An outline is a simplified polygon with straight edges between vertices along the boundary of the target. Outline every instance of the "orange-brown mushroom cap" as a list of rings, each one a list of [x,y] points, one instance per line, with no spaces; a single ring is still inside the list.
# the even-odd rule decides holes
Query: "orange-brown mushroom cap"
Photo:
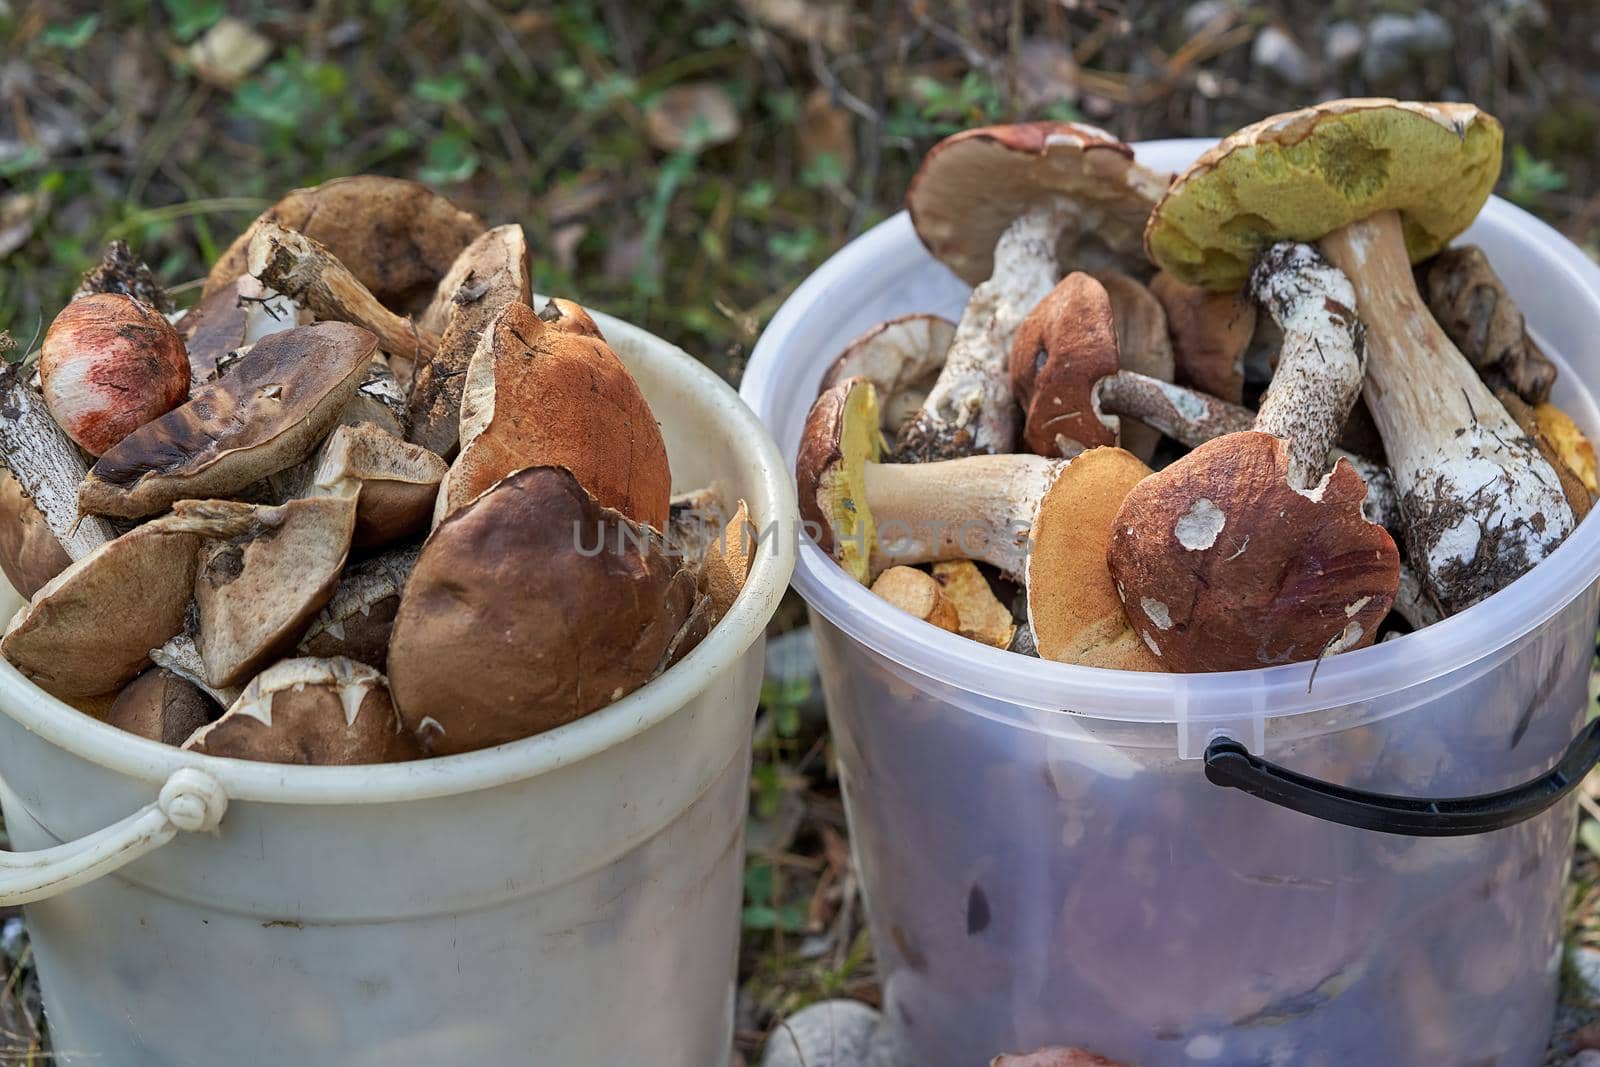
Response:
[[[929,151],[911,183],[906,200],[916,232],[929,250],[969,284],[977,285],[991,276],[995,244],[1010,224],[1036,204],[1056,199],[1078,205],[1082,225],[1067,227],[1059,237],[1063,262],[1148,272],[1140,243],[1149,214],[1170,179],[1135,163],[1131,148],[1105,131],[1080,123],[1046,121],[975,128],[947,137]]]
[[[1092,276],[1076,271],[1065,278],[1025,319],[1017,334],[1010,356],[1010,374],[1013,392],[1025,415],[1024,438],[1030,450],[1044,456],[1070,455],[1077,449],[1117,444],[1117,420],[1100,416],[1095,400],[1095,385],[1099,380],[1119,371],[1119,355],[1112,305],[1105,287]]]
[[[1399,554],[1389,533],[1362,516],[1365,482],[1341,459],[1322,485],[1306,493],[1290,487],[1288,443],[1269,434],[1247,430],[1210,441],[1130,490],[1122,505],[1108,551],[1110,569],[1130,621],[1169,670],[1183,672],[1243,670],[1308,660],[1369,644],[1392,604],[1398,587]]]

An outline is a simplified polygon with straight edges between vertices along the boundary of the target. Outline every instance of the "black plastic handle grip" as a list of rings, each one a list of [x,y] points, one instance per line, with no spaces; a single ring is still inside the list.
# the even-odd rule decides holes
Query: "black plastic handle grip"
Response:
[[[1212,784],[1239,789],[1266,801],[1329,822],[1390,834],[1419,837],[1446,837],[1482,834],[1521,823],[1543,812],[1568,795],[1600,761],[1600,721],[1591,721],[1573,740],[1554,767],[1537,778],[1504,791],[1468,797],[1429,799],[1381,794],[1343,787],[1293,772],[1254,755],[1233,738],[1219,737],[1206,746],[1205,774]]]

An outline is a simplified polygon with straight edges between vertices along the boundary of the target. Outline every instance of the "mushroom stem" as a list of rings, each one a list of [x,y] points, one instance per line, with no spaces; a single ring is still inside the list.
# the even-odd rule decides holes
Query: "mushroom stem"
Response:
[[[441,340],[437,334],[388,310],[329,250],[304,235],[271,222],[261,222],[250,242],[247,261],[250,273],[263,284],[308,307],[319,319],[346,322],[366,328],[378,337],[379,348],[404,365],[396,367],[396,377],[409,381],[412,367],[432,358]]]
[[[47,524],[70,559],[77,561],[118,536],[109,521],[93,515],[80,515],[77,504],[78,486],[89,470],[77,448],[49,414],[42,396],[27,383],[20,364],[6,363],[0,367],[0,457],[45,518]]]
[[[976,453],[1009,453],[1015,448],[1017,417],[1006,369],[1014,337],[1024,318],[1055,286],[1058,270],[1056,239],[1070,215],[1068,207],[1056,201],[1032,208],[1012,222],[996,242],[992,275],[975,289],[964,310],[942,372],[917,414],[903,426],[895,446],[896,457],[908,462],[953,458]]]
[[[1408,557],[1444,614],[1459,612],[1510,583],[1550,553],[1573,527],[1573,516],[1556,474],[1433,318],[1414,283],[1399,213],[1385,210],[1323,237],[1320,248],[1348,277],[1367,328],[1370,353],[1365,395],[1385,444],[1407,526]]]
[[[1250,295],[1285,332],[1276,372],[1259,408],[1254,428],[1289,441],[1289,478],[1295,488],[1310,489],[1323,479],[1329,454],[1361,390],[1366,360],[1364,330],[1354,310],[1355,294],[1348,280],[1310,245],[1279,241],[1258,256],[1247,284]]]
[[[964,457],[935,464],[864,464],[864,482],[868,509],[875,518],[877,539],[872,558],[873,573],[894,565],[967,559],[990,563],[1018,582],[1025,579],[1031,527],[1037,508],[1066,462],[1027,454]]]

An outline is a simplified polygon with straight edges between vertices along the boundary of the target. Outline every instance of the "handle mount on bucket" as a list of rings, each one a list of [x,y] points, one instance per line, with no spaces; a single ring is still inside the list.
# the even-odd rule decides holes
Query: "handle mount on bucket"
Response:
[[[1499,792],[1459,798],[1418,798],[1367,792],[1330,783],[1293,772],[1250,753],[1245,746],[1227,736],[1211,740],[1204,756],[1206,777],[1215,785],[1235,788],[1279,806],[1334,823],[1391,834],[1420,837],[1474,836],[1511,826],[1537,816],[1573,791],[1589,771],[1600,763],[1600,722],[1597,718],[1575,737],[1554,767],[1533,780]]]
[[[221,784],[209,774],[191,767],[174,772],[160,791],[157,800],[111,826],[72,842],[32,852],[18,853],[0,851],[0,906],[20,905],[52,897],[113,872],[171,841],[180,832],[204,832],[216,829],[228,807],[228,798]]]

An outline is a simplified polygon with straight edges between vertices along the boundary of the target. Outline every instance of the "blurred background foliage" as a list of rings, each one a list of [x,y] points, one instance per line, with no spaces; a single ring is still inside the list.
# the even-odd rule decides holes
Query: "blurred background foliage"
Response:
[[[569,296],[664,334],[735,381],[761,328],[795,284],[848,239],[896,211],[920,157],[941,136],[972,125],[1031,118],[1086,119],[1128,139],[1222,134],[1264,115],[1332,96],[1371,95],[1474,100],[1506,122],[1509,149],[1500,190],[1593,252],[1600,246],[1595,140],[1600,127],[1600,4],[1584,0],[1008,0],[963,3],[940,0],[592,0],[522,4],[499,0],[278,3],[264,0],[0,0],[0,324],[25,345],[48,322],[109,238],[126,238],[188,302],[209,262],[253,216],[288,189],[350,172],[380,172],[424,180],[494,222],[519,221],[528,228],[539,290]],[[791,601],[778,615],[757,731],[739,1016],[741,1049],[753,1054],[774,1022],[823,995],[876,1000],[876,984],[802,611]],[[0,910],[0,1063],[37,1063],[45,1046],[21,920]],[[1589,789],[1574,888],[1574,967],[1600,972],[1600,788]],[[1564,1030],[1596,1018],[1591,999],[1576,994]]]

